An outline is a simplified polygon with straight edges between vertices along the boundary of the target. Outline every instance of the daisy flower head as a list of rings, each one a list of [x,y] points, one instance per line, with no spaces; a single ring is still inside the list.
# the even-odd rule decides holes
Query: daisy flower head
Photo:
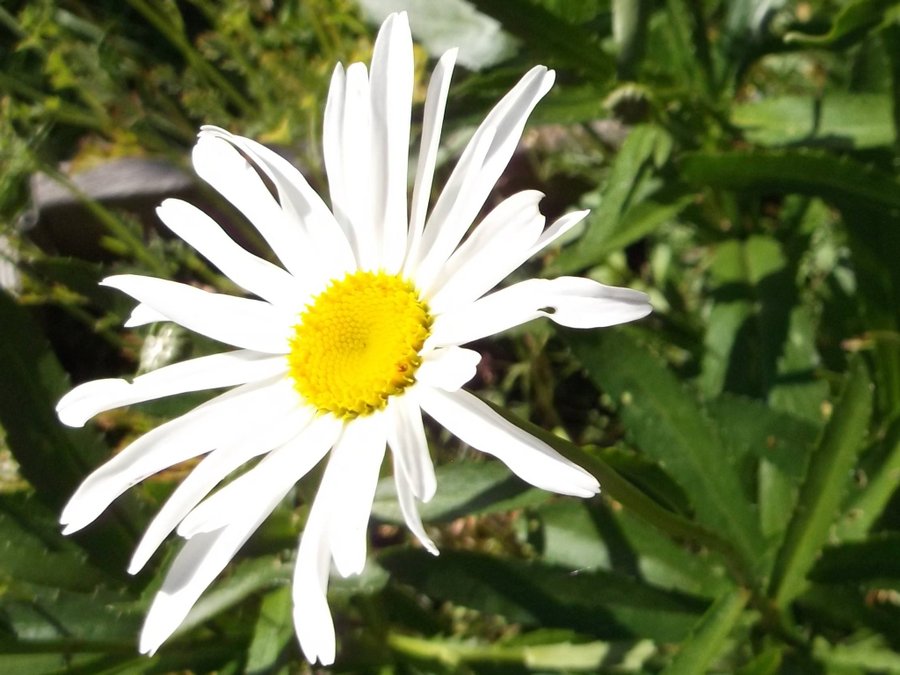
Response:
[[[157,209],[162,222],[255,298],[228,296],[168,280],[121,274],[102,281],[139,301],[126,326],[169,320],[235,349],[169,365],[132,379],[104,379],[77,386],[57,404],[63,423],[79,427],[98,412],[175,394],[217,388],[231,389],[137,439],[85,479],[61,514],[66,534],[87,526],[130,486],[178,462],[203,456],[149,524],[128,568],[135,574],[174,529],[185,540],[149,610],[140,639],[140,650],[152,654],[182,623],[194,603],[297,481],[329,455],[299,543],[293,581],[294,623],[301,648],[310,662],[332,663],[335,656],[335,632],[326,597],[330,569],[343,576],[361,573],[365,563],[367,525],[384,454],[390,449],[397,497],[408,527],[428,551],[438,554],[418,515],[417,504],[433,497],[437,483],[424,432],[422,411],[473,448],[497,457],[526,482],[560,494],[589,497],[600,490],[595,477],[497,414],[461,387],[473,377],[481,355],[461,345],[543,316],[568,327],[595,328],[635,320],[651,312],[646,294],[581,278],[531,279],[493,290],[509,274],[580,221],[588,212],[572,212],[546,227],[536,190],[510,195],[472,227],[518,143],[529,113],[553,85],[554,73],[539,65],[527,73],[487,116],[469,142],[431,209],[429,203],[445,104],[456,50],[440,57],[429,83],[412,194],[408,200],[408,153],[413,82],[413,47],[406,14],[391,14],[378,33],[369,71],[363,63],[335,67],[325,110],[323,143],[331,209],[294,166],[261,144],[214,127],[203,127],[192,155],[196,171],[248,218],[281,262],[276,265],[240,247],[206,214],[184,201],[169,199]],[[215,488],[242,465],[259,456],[260,462],[214,492]]]

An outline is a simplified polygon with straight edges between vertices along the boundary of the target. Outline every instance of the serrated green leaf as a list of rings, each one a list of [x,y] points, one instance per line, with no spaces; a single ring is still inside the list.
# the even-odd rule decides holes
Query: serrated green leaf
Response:
[[[828,531],[838,514],[838,508],[846,491],[850,471],[863,444],[872,408],[871,382],[862,360],[857,359],[852,365],[842,393],[817,447],[811,455],[809,467],[799,497],[774,565],[770,586],[770,594],[783,606],[803,591],[806,575],[827,538]]]
[[[900,19],[897,0],[857,0],[844,6],[836,17],[830,31],[823,35],[811,35],[796,31],[786,33],[784,37],[785,42],[806,47],[826,47],[836,49],[844,49],[862,40],[872,31],[893,21]]]
[[[656,208],[639,206],[635,200],[641,186],[654,169],[667,161],[672,147],[672,140],[667,132],[656,126],[644,125],[633,128],[613,162],[607,182],[600,194],[600,204],[589,216],[585,233],[578,243],[565,249],[548,271],[552,274],[565,274],[599,263],[611,252],[643,235],[679,212],[689,201],[685,195],[673,196],[672,201]],[[625,217],[631,209],[637,210],[629,217]],[[628,228],[623,228],[623,219]]]
[[[273,673],[282,652],[294,635],[292,615],[293,603],[290,585],[272,590],[263,598],[251,641],[247,652],[246,673],[251,674]]]
[[[573,573],[570,569],[533,562],[500,559],[487,555],[448,550],[436,558],[420,550],[396,550],[380,554],[379,561],[391,574],[392,580],[409,585],[432,598],[446,600],[485,613],[502,615],[509,620],[528,626],[567,628],[606,639],[620,639],[638,636],[663,641],[679,640],[686,634],[687,628],[706,608],[706,602],[688,595],[656,588],[622,575],[601,571]]]
[[[567,332],[565,337],[595,383],[619,403],[619,411],[629,436],[640,449],[658,461],[688,494],[700,522],[725,535],[739,551],[745,562],[755,561],[762,548],[762,540],[755,514],[742,489],[736,468],[729,463],[720,436],[691,393],[686,390],[674,375],[623,330],[595,333]]]
[[[900,209],[900,182],[893,176],[845,156],[841,158],[829,152],[810,150],[791,151],[740,151],[720,153],[697,152],[685,155],[681,164],[681,175],[685,180],[698,186],[781,194],[796,193],[817,196],[840,206],[862,203],[869,207],[885,209]]]
[[[5,291],[0,290],[0,324],[3,328],[3,338],[0,342],[0,373],[4,374],[0,389],[0,424],[6,432],[6,442],[16,459],[24,476],[35,489],[39,497],[54,510],[59,510],[84,477],[109,453],[89,430],[64,428],[55,416],[54,405],[68,388],[66,375],[38,329],[25,310],[17,305]],[[77,536],[92,554],[95,561],[109,569],[124,569],[134,541],[133,530],[129,524],[132,512],[127,499],[112,508],[116,518],[103,531]]]
[[[800,144],[830,145],[844,150],[849,147],[858,149],[889,146],[894,142],[896,134],[893,125],[891,96],[884,94],[849,94],[834,93],[817,100],[809,97],[787,96],[734,105],[731,110],[731,122],[741,128],[749,141],[763,145],[777,145]]]
[[[708,672],[709,667],[722,649],[732,630],[740,618],[750,593],[743,589],[735,589],[722,595],[706,612],[691,632],[668,667],[662,671],[664,675],[692,675],[696,673]]]

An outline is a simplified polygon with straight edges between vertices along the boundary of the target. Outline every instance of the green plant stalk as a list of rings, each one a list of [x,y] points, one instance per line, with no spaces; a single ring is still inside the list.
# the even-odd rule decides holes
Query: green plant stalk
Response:
[[[230,84],[224,76],[201,55],[188,40],[151,6],[144,0],[128,0],[128,3],[159,31],[168,41],[180,51],[189,64],[216,86],[244,115],[251,115],[255,109],[253,105]]]

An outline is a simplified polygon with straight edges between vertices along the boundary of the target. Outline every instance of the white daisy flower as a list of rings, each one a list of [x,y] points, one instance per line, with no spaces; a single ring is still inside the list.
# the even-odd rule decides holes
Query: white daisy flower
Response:
[[[329,209],[296,168],[264,146],[214,127],[204,127],[192,155],[196,172],[235,205],[259,231],[282,264],[277,266],[241,248],[207,215],[186,202],[168,199],[157,210],[163,222],[257,300],[218,294],[168,280],[121,274],[102,281],[139,301],[126,326],[167,320],[238,349],[173,364],[132,379],[102,379],[77,386],[57,404],[61,422],[78,427],[101,411],[184,392],[226,387],[233,388],[139,438],[85,479],[61,514],[66,534],[87,526],[129,487],[174,464],[205,455],[153,519],[135,552],[128,571],[136,574],[173,530],[186,539],[149,611],[140,639],[141,652],[152,653],[180,626],[194,603],[293,486],[331,451],[299,545],[293,583],[295,630],[309,662],[333,663],[336,637],[326,597],[331,564],[342,577],[360,573],[365,565],[367,525],[384,453],[390,448],[398,500],[407,525],[427,550],[438,554],[418,515],[417,502],[431,499],[437,486],[423,427],[422,410],[467,444],[498,458],[526,482],[557,493],[589,498],[600,490],[596,478],[500,416],[461,387],[472,378],[481,355],[460,345],[544,316],[566,327],[595,328],[635,320],[651,312],[646,294],[581,278],[531,279],[491,292],[506,276],[585,217],[587,211],[571,212],[545,228],[537,191],[523,191],[504,200],[467,233],[516,148],[529,113],[553,85],[554,71],[535,66],[494,108],[473,135],[429,214],[428,204],[455,49],[441,56],[429,84],[416,175],[407,213],[408,153],[414,53],[406,14],[388,17],[375,42],[370,73],[361,62],[335,68],[324,115],[324,157],[333,208]],[[231,473],[257,456],[264,456],[254,467],[208,496]],[[260,174],[275,188],[274,197]]]

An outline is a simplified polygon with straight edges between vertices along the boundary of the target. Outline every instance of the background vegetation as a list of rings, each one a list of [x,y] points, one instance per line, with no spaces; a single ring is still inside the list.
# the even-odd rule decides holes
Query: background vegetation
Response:
[[[475,0],[472,4],[333,0],[3,0],[0,17],[0,437],[0,673],[304,672],[290,620],[290,563],[316,481],[304,481],[196,606],[183,629],[151,659],[135,653],[142,617],[178,540],[134,579],[124,572],[136,535],[189,467],[167,472],[134,489],[86,533],[63,539],[55,519],[82,477],[128,440],[203,399],[193,395],[104,414],[86,431],[58,424],[52,406],[73,383],[154,368],[216,347],[164,325],[122,330],[131,303],[95,283],[105,275],[129,270],[229,289],[227,281],[157,225],[151,206],[176,193],[201,203],[250,248],[256,245],[248,226],[189,172],[188,153],[198,126],[209,122],[263,140],[289,155],[321,190],[325,185],[319,145],[324,97],[333,62],[368,59],[376,24],[389,8],[409,7],[416,37],[419,105],[432,57],[461,40],[464,68],[455,74],[448,115],[444,172],[479,118],[528,67],[541,62],[558,70],[558,85],[537,111],[496,197],[530,186],[545,190],[547,216],[584,205],[593,209],[586,226],[560,249],[532,262],[528,275],[583,274],[650,293],[655,314],[633,327],[583,333],[535,323],[477,347],[485,354],[474,390],[524,420],[599,476],[605,492],[589,502],[535,491],[432,427],[430,441],[440,464],[438,496],[422,512],[443,553],[435,560],[409,540],[387,479],[377,498],[365,575],[333,582],[331,598],[341,636],[337,672],[900,673],[900,182],[897,178],[900,110],[900,7],[890,0]],[[109,186],[122,166],[157,171],[118,193]]]

